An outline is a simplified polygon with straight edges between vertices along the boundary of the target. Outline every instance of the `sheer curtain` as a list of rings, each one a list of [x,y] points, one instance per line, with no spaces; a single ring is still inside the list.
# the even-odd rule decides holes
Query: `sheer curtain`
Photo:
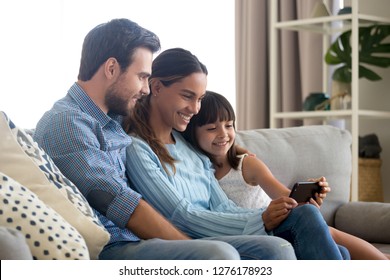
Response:
[[[235,6],[236,56],[236,98],[237,128],[241,130],[248,129],[269,127],[269,28],[269,13],[270,1],[279,1],[279,20],[288,20],[309,18],[316,3],[322,3],[322,0],[292,0],[288,1],[278,0],[236,0]],[[280,70],[278,80],[280,81],[281,97],[280,109],[284,111],[296,111],[302,109],[302,102],[310,92],[322,91],[322,65],[323,55],[321,35],[306,32],[280,31],[278,36],[280,40],[279,49]],[[284,127],[301,124],[296,121],[285,121],[280,125]]]

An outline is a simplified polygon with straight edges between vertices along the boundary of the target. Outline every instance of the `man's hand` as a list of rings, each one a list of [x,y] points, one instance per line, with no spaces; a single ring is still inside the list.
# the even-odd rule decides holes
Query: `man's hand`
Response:
[[[298,204],[295,200],[289,197],[284,196],[277,199],[271,201],[270,205],[268,207],[262,214],[262,216],[265,228],[268,232],[279,226],[282,221],[284,221],[289,214],[291,210],[297,206]]]
[[[133,232],[142,239],[147,239],[158,238],[168,240],[189,240],[190,238],[175,227],[167,220],[146,202],[141,199],[138,205],[135,210],[131,216],[127,226]]]

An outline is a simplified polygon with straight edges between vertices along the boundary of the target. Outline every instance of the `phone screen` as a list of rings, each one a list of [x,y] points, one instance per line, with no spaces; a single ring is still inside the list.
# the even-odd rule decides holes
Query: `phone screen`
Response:
[[[321,187],[319,186],[318,182],[297,182],[293,187],[289,196],[295,199],[298,203],[301,203],[308,202],[311,198],[315,199],[315,193],[319,193],[321,191]]]

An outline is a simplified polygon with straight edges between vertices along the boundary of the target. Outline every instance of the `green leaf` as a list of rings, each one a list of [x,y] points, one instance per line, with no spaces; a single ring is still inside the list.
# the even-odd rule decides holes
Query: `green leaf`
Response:
[[[380,76],[371,70],[361,65],[359,67],[359,78],[365,78],[372,81],[377,81],[383,79]]]
[[[375,66],[386,68],[386,67],[390,66],[390,57],[382,57],[368,56],[364,56],[362,55],[359,62],[362,63],[369,64]]]
[[[390,55],[384,56],[382,55],[390,54],[390,43],[383,43],[390,35],[390,25],[375,25],[359,27],[359,34],[358,38],[359,42],[359,78],[363,77],[374,81],[379,80],[382,78],[373,71],[362,65],[363,64],[386,68],[390,66]],[[351,59],[352,49],[350,44],[351,40],[351,29],[342,33],[329,47],[324,57],[325,62],[330,65],[341,65],[341,67],[337,68],[333,74],[332,79],[345,82],[351,82],[351,70],[352,66]]]

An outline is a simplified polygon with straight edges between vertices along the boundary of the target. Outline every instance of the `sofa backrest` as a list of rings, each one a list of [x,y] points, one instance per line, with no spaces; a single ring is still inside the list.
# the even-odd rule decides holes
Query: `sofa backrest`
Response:
[[[314,125],[310,126],[272,129],[256,129],[237,132],[236,143],[246,148],[267,164],[267,165],[277,179],[290,188],[296,181],[304,181],[310,178],[317,178],[321,176],[325,176],[332,190],[327,196],[324,203],[321,208],[321,212],[329,225],[334,226],[334,215],[337,208],[350,200],[350,183],[352,167],[351,150],[351,145],[352,141],[351,134],[346,130],[342,130],[335,127],[322,125]]]

